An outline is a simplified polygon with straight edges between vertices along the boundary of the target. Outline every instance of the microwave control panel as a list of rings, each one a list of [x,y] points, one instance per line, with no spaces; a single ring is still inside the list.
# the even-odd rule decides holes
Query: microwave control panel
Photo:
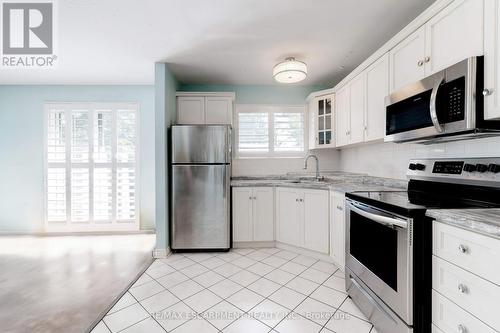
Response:
[[[447,123],[464,120],[465,118],[465,77],[461,77],[454,80],[443,84],[440,88],[438,95],[438,102],[440,113],[440,117],[443,122]]]

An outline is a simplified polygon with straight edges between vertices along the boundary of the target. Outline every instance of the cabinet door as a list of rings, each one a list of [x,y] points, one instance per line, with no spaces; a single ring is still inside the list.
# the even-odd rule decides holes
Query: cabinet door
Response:
[[[318,98],[313,98],[309,101],[308,105],[308,109],[309,131],[309,138],[308,143],[309,149],[316,149],[318,144],[318,138],[319,140],[317,127],[318,107]]]
[[[333,113],[334,107],[333,105],[334,101],[332,95],[320,97],[317,103],[318,105],[317,128],[318,144],[318,148],[326,148],[334,146],[334,141],[332,136],[333,130]]]
[[[391,68],[390,73],[390,83],[391,91],[397,90],[407,85],[415,82],[425,77],[424,61],[425,55],[425,27],[422,27],[397,45],[390,52],[390,64]]]
[[[232,205],[233,227],[233,239],[235,242],[246,241],[253,241],[253,226],[252,222],[253,218],[252,213],[253,201],[253,192],[251,187],[233,187],[232,194]]]
[[[349,84],[347,84],[337,91],[335,100],[336,106],[335,105],[336,125],[336,143],[337,147],[345,146],[345,145],[349,144],[350,118],[350,88]]]
[[[478,56],[483,54],[483,0],[457,0],[436,15],[425,25],[426,31],[426,45],[425,72],[426,76],[434,73],[472,56]]]
[[[351,117],[350,122],[350,139],[349,143],[353,144],[363,142],[364,140],[364,118],[366,106],[366,74],[367,73],[363,72],[353,79],[350,84],[350,107],[351,111],[350,113]]]
[[[177,124],[205,124],[205,110],[204,97],[177,97]]]
[[[269,187],[258,187],[253,190],[253,230],[253,241],[274,241],[274,189]]]
[[[302,247],[301,236],[302,231],[301,224],[302,218],[300,213],[299,202],[300,191],[292,188],[276,188],[276,210],[277,232],[276,240],[280,242]]]
[[[205,121],[206,124],[232,124],[232,115],[233,107],[232,99],[228,97],[205,97],[205,112],[206,116]]]
[[[308,249],[328,254],[329,250],[329,195],[328,191],[322,190],[304,190],[303,195],[303,202],[302,200],[304,215],[304,229],[303,233],[304,237],[304,247]]]
[[[366,101],[367,103],[365,119],[365,141],[370,141],[383,139],[385,134],[385,98],[389,93],[389,55],[387,53],[369,67],[366,71]]]
[[[332,192],[331,196],[330,205],[331,212],[330,217],[330,255],[339,266],[339,267],[343,269],[345,265],[345,197],[343,193]]]
[[[485,58],[484,69],[485,81],[484,85],[486,94],[485,93],[484,108],[484,117],[489,120],[496,119],[500,119],[500,37],[500,2],[497,0],[485,0],[485,29],[484,52]]]

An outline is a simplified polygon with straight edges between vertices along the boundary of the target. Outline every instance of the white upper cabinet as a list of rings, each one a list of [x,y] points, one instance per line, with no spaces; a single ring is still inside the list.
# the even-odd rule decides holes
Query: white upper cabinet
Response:
[[[204,97],[194,96],[189,97],[177,97],[177,124],[205,124],[205,102]]]
[[[436,15],[425,25],[426,33],[426,42],[424,62],[425,62],[425,74],[427,76],[472,56],[478,56],[483,55],[483,20],[484,4],[483,0],[456,0]]]
[[[349,143],[354,144],[359,143],[364,141],[364,117],[366,109],[366,73],[362,72],[350,82],[350,118]]]
[[[177,92],[177,124],[232,124],[233,105],[234,93],[209,93],[195,92],[191,93],[187,92]]]
[[[309,117],[309,149],[330,148],[335,146],[335,134],[334,127],[335,129],[334,114],[334,96],[332,92],[325,94],[325,90],[317,93],[312,93],[309,99],[308,107]]]
[[[389,54],[386,54],[366,69],[366,103],[365,126],[365,141],[371,141],[383,139],[385,134],[385,98],[389,93]]]
[[[391,91],[397,90],[407,85],[417,81],[425,77],[424,59],[425,57],[425,26],[416,31],[396,46],[390,51],[390,62],[391,66],[390,77],[391,78],[390,83]]]
[[[485,79],[483,96],[485,96],[484,104],[485,112],[485,119],[500,119],[500,2],[497,0],[485,0],[485,15],[484,19],[485,31],[484,41],[485,69]]]
[[[390,82],[391,91],[394,91],[472,56],[479,56],[483,54],[484,6],[484,0],[455,0],[441,11],[434,16],[424,25],[393,48],[390,52],[391,73]]]
[[[206,124],[232,124],[233,103],[231,97],[205,97],[205,120]]]
[[[350,85],[346,84],[345,86],[339,89],[336,93],[336,102],[335,106],[336,118],[336,136],[337,146],[341,146],[348,145],[350,141],[350,117],[351,109],[350,102],[351,104],[350,93]]]

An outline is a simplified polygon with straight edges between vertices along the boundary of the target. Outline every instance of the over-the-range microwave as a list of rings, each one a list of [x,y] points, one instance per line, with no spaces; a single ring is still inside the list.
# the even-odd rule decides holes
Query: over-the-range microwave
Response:
[[[399,90],[386,97],[386,130],[385,141],[398,143],[413,142],[428,144],[446,141],[453,141],[483,137],[500,135],[500,121],[484,120],[484,98],[483,94],[484,78],[484,59],[482,56],[469,58]]]

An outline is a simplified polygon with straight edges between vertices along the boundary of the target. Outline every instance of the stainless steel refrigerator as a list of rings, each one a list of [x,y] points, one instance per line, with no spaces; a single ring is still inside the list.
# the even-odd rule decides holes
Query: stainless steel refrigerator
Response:
[[[231,166],[231,127],[227,125],[178,125],[172,127],[171,138],[171,250],[177,250],[230,249],[230,188]]]

